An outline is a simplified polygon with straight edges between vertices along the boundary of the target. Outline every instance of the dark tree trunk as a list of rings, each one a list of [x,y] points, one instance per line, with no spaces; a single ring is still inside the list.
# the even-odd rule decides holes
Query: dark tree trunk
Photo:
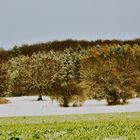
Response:
[[[64,107],[68,107],[68,103],[66,101],[64,104]]]
[[[68,107],[69,106],[67,100],[64,100],[64,104],[63,105],[64,107]]]
[[[40,101],[44,100],[42,98],[42,94],[40,93],[39,92],[38,99],[36,100]]]

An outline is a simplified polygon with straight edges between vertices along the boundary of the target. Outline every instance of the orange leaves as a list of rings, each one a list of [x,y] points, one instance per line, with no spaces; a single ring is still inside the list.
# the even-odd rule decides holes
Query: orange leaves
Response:
[[[125,55],[133,57],[138,56],[140,56],[140,46],[136,47],[131,46],[129,45],[123,46],[119,48],[120,47],[116,47],[116,49],[114,49],[114,46],[110,46],[106,45],[98,48],[95,47],[91,49],[90,54],[92,56],[96,58],[104,56],[102,57],[105,57],[110,56],[112,53],[112,51],[114,55],[115,53],[117,57],[117,54]]]
[[[90,54],[96,58],[97,58],[97,57],[102,55],[106,57],[108,54],[109,56],[110,51],[110,47],[108,46],[104,46],[98,49],[96,48],[92,48],[90,52]]]
[[[95,58],[99,56],[100,54],[96,48],[92,48],[90,52],[91,55],[95,57]]]

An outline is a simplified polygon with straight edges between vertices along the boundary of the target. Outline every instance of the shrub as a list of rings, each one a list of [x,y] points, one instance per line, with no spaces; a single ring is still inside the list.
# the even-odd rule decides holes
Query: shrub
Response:
[[[8,100],[4,98],[1,98],[0,96],[0,104],[5,104],[9,103],[9,100]]]
[[[76,83],[72,81],[66,82],[58,81],[60,82],[54,83],[54,84],[52,88],[54,90],[51,97],[54,99],[55,99],[59,102],[60,106],[67,107],[71,104],[74,106],[81,106],[84,101],[86,100],[86,96],[85,96],[81,87]]]

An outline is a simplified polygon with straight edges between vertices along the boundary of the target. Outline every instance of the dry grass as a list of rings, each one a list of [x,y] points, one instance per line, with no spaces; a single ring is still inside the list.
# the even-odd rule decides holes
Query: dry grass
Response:
[[[0,104],[5,104],[9,103],[9,100],[8,100],[4,98],[0,97]]]

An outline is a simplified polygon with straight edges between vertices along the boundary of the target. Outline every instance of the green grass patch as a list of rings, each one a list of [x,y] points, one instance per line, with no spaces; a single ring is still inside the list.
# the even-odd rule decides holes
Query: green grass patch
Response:
[[[140,140],[140,113],[115,113],[113,114],[99,114],[77,115],[70,115],[56,116],[34,117],[7,117],[5,118],[1,117],[0,120],[0,140],[95,140],[110,140],[114,139],[114,140],[118,139],[123,140]]]

